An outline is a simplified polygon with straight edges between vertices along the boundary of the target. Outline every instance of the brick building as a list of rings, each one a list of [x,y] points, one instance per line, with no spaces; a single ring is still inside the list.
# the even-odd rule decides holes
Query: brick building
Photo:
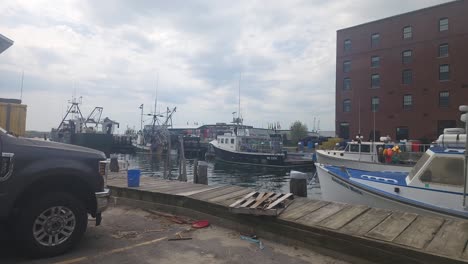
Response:
[[[372,138],[375,123],[376,139],[387,134],[393,139],[435,139],[444,128],[460,126],[458,105],[468,104],[468,0],[460,0],[423,9],[344,29],[337,31],[336,98],[336,130],[341,138],[354,138],[360,131],[366,140]]]

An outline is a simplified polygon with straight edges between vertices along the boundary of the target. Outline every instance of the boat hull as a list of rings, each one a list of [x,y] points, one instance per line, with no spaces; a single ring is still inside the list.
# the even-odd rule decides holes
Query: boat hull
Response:
[[[213,145],[213,148],[217,159],[220,159],[224,161],[238,163],[243,163],[264,165],[271,166],[285,166],[284,158],[284,154],[275,154],[255,153],[251,153],[237,152],[225,150],[220,148]]]
[[[443,211],[445,210],[435,207],[425,207],[423,203],[417,201],[413,203],[407,201],[410,199],[399,200],[377,194],[371,190],[373,188],[363,188],[362,186],[358,186],[335,175],[326,170],[323,166],[316,164],[317,172],[321,186],[322,198],[323,200],[339,202],[360,205],[366,205],[370,207],[394,210],[411,212],[424,215],[443,217],[450,217],[468,219],[468,214],[454,210]],[[447,201],[447,204],[461,204],[461,197],[450,197],[446,194],[438,194],[433,197],[434,201],[443,200]],[[405,193],[416,192],[419,190],[411,190],[411,188],[398,186],[389,185],[386,191],[396,187],[400,188],[400,193]]]
[[[368,171],[390,171],[409,172],[412,168],[412,166],[406,165],[397,165],[372,162],[360,161],[341,158],[337,156],[328,155],[325,151],[317,151],[316,154],[317,158],[317,162],[321,164],[327,164],[335,166],[342,166],[348,168],[363,170]]]

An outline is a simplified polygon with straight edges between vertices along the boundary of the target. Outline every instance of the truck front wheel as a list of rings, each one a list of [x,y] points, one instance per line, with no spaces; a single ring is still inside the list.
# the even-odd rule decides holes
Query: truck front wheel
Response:
[[[66,193],[48,193],[43,196],[30,203],[23,209],[22,207],[16,228],[20,245],[33,257],[51,257],[62,253],[70,249],[79,241],[86,230],[87,224],[87,212],[82,202],[71,195]]]

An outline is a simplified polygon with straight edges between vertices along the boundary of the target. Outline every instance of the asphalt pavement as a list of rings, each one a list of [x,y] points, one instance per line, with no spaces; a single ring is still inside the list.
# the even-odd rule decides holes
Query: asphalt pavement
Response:
[[[0,247],[0,263],[49,264],[80,264],[84,263],[117,264],[124,263],[133,264],[198,263],[202,264],[219,263],[250,263],[254,264],[265,263],[297,264],[301,263],[332,264],[345,264],[349,262],[326,256],[308,249],[293,246],[289,246],[258,238],[262,245],[247,237],[243,237],[238,232],[213,225],[202,229],[193,229],[190,223],[196,220],[171,215],[160,212],[148,211],[123,207],[112,207],[103,214],[103,221],[101,226],[95,227],[94,223],[90,220],[87,231],[83,239],[72,251],[57,257],[46,259],[29,259],[24,257],[20,250],[14,248],[4,235]]]

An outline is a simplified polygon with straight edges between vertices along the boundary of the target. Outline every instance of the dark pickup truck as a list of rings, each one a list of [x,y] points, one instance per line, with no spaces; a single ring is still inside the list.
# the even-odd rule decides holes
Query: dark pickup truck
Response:
[[[77,146],[11,136],[0,128],[0,224],[13,232],[11,237],[30,255],[36,257],[46,257],[60,254],[73,247],[80,239],[86,230],[88,219],[88,214],[96,219],[96,226],[101,223],[101,212],[108,206],[109,191],[106,187],[105,161],[105,156],[102,152]]]

